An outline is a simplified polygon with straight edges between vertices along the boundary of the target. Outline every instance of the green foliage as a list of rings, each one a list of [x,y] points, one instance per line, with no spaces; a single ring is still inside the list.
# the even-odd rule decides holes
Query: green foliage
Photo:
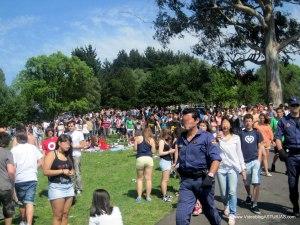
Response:
[[[150,47],[145,50],[144,54],[140,54],[137,50],[133,50],[128,54],[121,50],[116,59],[111,63],[106,60],[102,64],[100,76],[96,76],[92,67],[86,64],[87,58],[99,62],[94,49],[90,46],[85,48],[76,49],[76,56],[68,57],[59,52],[48,56],[43,55],[31,58],[27,61],[25,68],[19,74],[12,86],[6,87],[4,73],[0,69],[0,124],[15,124],[19,122],[35,121],[45,119],[51,119],[58,114],[67,111],[71,111],[79,114],[96,110],[100,107],[110,107],[126,109],[151,105],[164,106],[185,103],[227,106],[235,106],[241,104],[255,104],[259,102],[266,102],[266,89],[265,70],[263,66],[255,73],[249,71],[236,79],[236,75],[226,70],[213,66],[187,55],[180,53],[175,54],[170,51],[156,50]],[[300,96],[300,67],[296,65],[281,65],[280,74],[283,86],[285,102],[292,95]],[[81,51],[85,53],[79,57]],[[91,57],[84,58],[84,54]]]
[[[91,68],[92,68],[93,72],[96,77],[99,77],[101,72],[101,62],[97,57],[96,49],[93,49],[92,45],[88,45],[88,46],[77,48],[74,49],[71,54],[74,56],[78,57],[79,59],[83,61]]]
[[[300,96],[300,67],[296,65],[292,64],[288,64],[288,65],[281,64],[280,67],[280,78],[282,82],[284,102],[288,102],[288,99],[292,96]],[[261,67],[257,72],[257,74],[259,78],[258,82],[259,82],[258,86],[261,88],[261,92],[260,99],[265,99],[262,97],[266,95],[266,83],[265,76],[266,70],[265,72],[265,67]]]
[[[270,37],[274,34],[271,39],[281,46],[276,49],[283,61],[290,61],[289,55],[298,51],[299,48],[300,24],[288,11],[290,1],[283,0],[271,1],[254,1],[250,0],[238,1],[218,1],[204,0],[200,1],[168,0],[156,0],[159,9],[157,17],[154,23],[156,29],[155,38],[165,45],[173,38],[177,36],[182,37],[185,33],[190,32],[197,35],[198,41],[194,47],[194,52],[213,62],[219,66],[223,65],[230,66],[237,70],[245,66],[246,61],[260,65],[265,62],[266,48]],[[299,9],[300,1],[293,1],[295,9]]]
[[[209,88],[207,89],[208,97],[209,102],[218,105],[220,105],[228,107],[231,105],[237,105],[238,101],[237,94],[238,89],[237,86],[237,81],[233,74],[227,71],[218,69],[213,67],[210,72],[211,77],[210,78]]]
[[[67,111],[72,111],[78,113],[87,112],[96,108],[100,105],[100,85],[97,79],[93,74],[92,70],[82,61],[76,57],[68,57],[59,52],[48,56],[41,56],[30,58],[27,62],[24,70],[20,72],[14,85],[17,90],[19,90],[19,96],[22,96],[24,103],[29,108],[27,116],[28,120],[50,119],[62,112]]]

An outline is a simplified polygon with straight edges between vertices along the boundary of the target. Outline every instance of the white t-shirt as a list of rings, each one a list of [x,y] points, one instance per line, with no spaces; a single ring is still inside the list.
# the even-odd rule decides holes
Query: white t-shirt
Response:
[[[90,217],[89,221],[89,225],[123,225],[123,223],[121,213],[118,207],[113,207],[113,210],[111,215],[103,215],[92,217]]]
[[[13,155],[15,166],[16,164],[16,174],[15,183],[17,183],[29,181],[37,181],[37,170],[38,166],[37,161],[41,159],[43,156],[36,146],[27,143],[25,144],[18,144],[14,147],[13,147],[11,151]]]
[[[77,146],[81,143],[80,142],[84,140],[84,136],[82,131],[75,130],[75,131],[67,133],[71,136],[72,140],[72,144],[73,146]],[[73,148],[73,156],[78,157],[82,156],[81,155],[81,149],[75,148]]]
[[[243,155],[241,148],[241,144],[240,137],[237,135],[233,134],[231,138],[228,140],[222,139],[219,141],[219,145],[221,149],[220,156],[222,160],[220,164],[220,169],[223,169],[233,167],[236,171],[240,172],[246,168]]]

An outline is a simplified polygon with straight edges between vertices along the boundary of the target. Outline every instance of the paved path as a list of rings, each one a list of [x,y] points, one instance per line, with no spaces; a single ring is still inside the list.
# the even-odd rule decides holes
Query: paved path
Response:
[[[261,191],[259,200],[258,205],[261,210],[261,216],[252,213],[243,203],[246,196],[244,186],[243,188],[241,177],[240,178],[238,188],[238,207],[237,212],[238,212],[236,224],[251,225],[265,224],[296,225],[300,224],[300,218],[291,218],[292,207],[288,196],[288,189],[287,176],[284,174],[285,170],[285,165],[278,160],[276,164],[276,170],[279,172],[272,173],[272,177],[261,176],[262,180],[261,187]],[[175,218],[175,209],[171,214],[162,219],[157,225],[176,225]],[[203,214],[197,217],[192,217],[191,221],[191,225],[205,225],[209,223]],[[218,183],[216,181],[216,202],[218,210],[223,209],[222,205],[220,201]],[[227,224],[226,220],[222,218],[222,224]],[[271,154],[271,159],[273,158],[273,154]]]

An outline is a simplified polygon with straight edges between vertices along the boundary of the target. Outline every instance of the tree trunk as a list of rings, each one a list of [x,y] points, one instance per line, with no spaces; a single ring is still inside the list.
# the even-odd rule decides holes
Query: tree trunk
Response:
[[[274,16],[272,16],[267,30],[266,31],[266,37],[265,42],[266,46],[265,50],[266,76],[266,85],[267,95],[268,101],[273,103],[275,107],[278,107],[283,101],[282,87],[280,77],[280,65],[279,56],[278,52],[276,48],[277,44],[275,33]]]

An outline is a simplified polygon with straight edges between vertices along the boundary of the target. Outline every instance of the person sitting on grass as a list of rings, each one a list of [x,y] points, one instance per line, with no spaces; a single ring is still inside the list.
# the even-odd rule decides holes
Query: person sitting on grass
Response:
[[[110,201],[110,196],[108,192],[106,190],[102,189],[96,189],[93,194],[92,205],[90,211],[89,225],[123,225],[123,223],[121,213],[118,207],[112,207]]]

